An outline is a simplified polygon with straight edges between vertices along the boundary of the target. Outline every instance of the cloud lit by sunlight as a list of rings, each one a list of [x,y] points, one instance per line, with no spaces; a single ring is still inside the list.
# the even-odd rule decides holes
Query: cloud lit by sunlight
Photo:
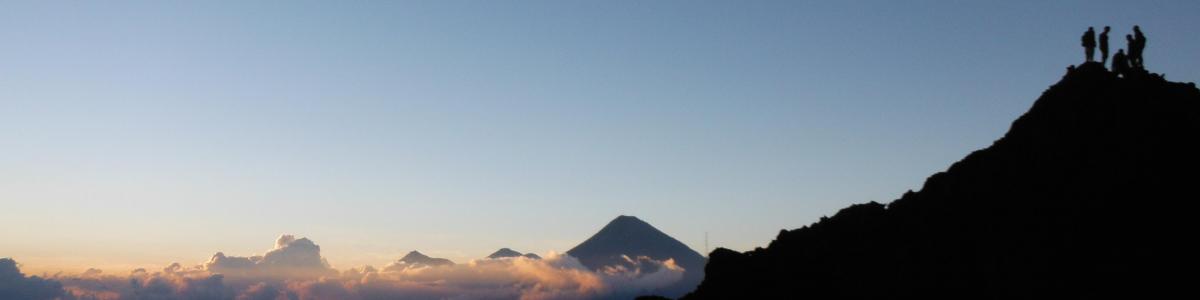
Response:
[[[47,280],[60,282],[66,299],[397,299],[571,299],[621,297],[632,296],[667,286],[680,280],[685,270],[675,264],[673,260],[659,261],[644,257],[626,258],[627,264],[606,267],[592,272],[574,257],[551,252],[541,259],[518,257],[473,260],[461,264],[378,269],[368,266],[339,271],[330,267],[320,253],[320,247],[310,240],[284,235],[279,238],[274,248],[259,256],[233,256],[217,253],[206,263],[190,266],[174,263],[156,271],[136,270],[127,275],[114,275],[95,269],[76,275],[54,275]]]

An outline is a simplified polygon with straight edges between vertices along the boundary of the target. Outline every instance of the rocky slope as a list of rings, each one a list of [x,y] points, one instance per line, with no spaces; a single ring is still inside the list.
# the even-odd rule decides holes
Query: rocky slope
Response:
[[[1036,101],[1031,109],[1012,124],[1010,131],[991,146],[968,155],[945,171],[930,176],[918,192],[910,191],[889,204],[870,203],[854,205],[804,228],[782,231],[768,247],[742,253],[719,248],[711,253],[704,282],[684,299],[811,298],[923,298],[996,299],[1060,297],[1069,298],[1154,298],[1176,293],[1193,294],[1181,273],[1194,271],[1196,247],[1191,245],[1197,222],[1194,213],[1200,157],[1200,94],[1193,84],[1169,82],[1149,73],[1120,79],[1094,62],[1071,70]]]

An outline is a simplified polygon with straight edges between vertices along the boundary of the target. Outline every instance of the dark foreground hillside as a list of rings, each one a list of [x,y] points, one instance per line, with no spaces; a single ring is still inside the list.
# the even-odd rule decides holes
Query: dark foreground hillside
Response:
[[[768,247],[742,253],[720,248],[711,253],[703,283],[685,299],[808,298],[959,298],[963,299],[1064,298],[1152,298],[1191,295],[1196,262],[1196,205],[1200,183],[1200,93],[1193,84],[1173,83],[1152,75],[1119,78],[1092,62],[1070,72],[1044,93],[1027,113],[1015,121],[1007,134],[989,147],[972,153],[943,172],[929,177],[919,192],[910,191],[890,204],[869,203],[851,206],[810,226],[781,233]]]

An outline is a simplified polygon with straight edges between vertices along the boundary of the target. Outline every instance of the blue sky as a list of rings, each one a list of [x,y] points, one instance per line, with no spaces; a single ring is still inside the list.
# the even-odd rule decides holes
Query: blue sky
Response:
[[[1082,55],[1078,37],[1089,26],[1114,26],[1113,47],[1121,47],[1131,25],[1140,23],[1149,38],[1146,67],[1179,82],[1200,79],[1199,1],[1009,1],[990,3],[939,1],[737,1],[602,1],[362,1],[347,3],[296,1],[92,2],[19,1],[0,4],[0,176],[0,256],[12,256],[32,270],[158,266],[172,261],[199,262],[217,251],[242,255],[264,252],[281,232],[312,238],[336,267],[386,263],[413,249],[457,260],[481,257],[503,246],[527,252],[566,251],[619,214],[636,215],[702,252],[707,231],[710,245],[745,250],[768,243],[781,228],[797,228],[855,202],[890,201],[969,152],[989,145]]]

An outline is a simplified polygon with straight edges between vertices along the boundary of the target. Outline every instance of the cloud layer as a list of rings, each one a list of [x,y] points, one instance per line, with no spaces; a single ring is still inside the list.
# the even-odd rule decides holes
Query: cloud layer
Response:
[[[44,279],[37,276],[26,277],[19,269],[15,261],[9,258],[0,258],[0,299],[50,299],[63,295],[62,285],[58,281]]]
[[[39,282],[43,285],[22,284],[31,290],[22,292],[41,292],[50,298],[60,294],[62,299],[299,299],[574,299],[625,298],[650,293],[681,280],[685,271],[671,260],[657,261],[644,257],[626,258],[628,263],[593,271],[582,265],[577,258],[562,254],[550,253],[541,259],[518,257],[473,260],[465,263],[441,265],[418,265],[380,270],[369,266],[340,271],[333,269],[320,255],[320,248],[309,239],[283,235],[277,241],[274,248],[259,256],[229,256],[218,252],[205,263],[193,266],[173,264],[153,273],[140,269],[124,276],[107,275],[96,269],[79,275],[57,276],[46,279],[22,276],[14,265],[8,272],[0,260],[0,291],[20,274],[20,280]],[[34,290],[34,286],[43,286],[45,290]]]

